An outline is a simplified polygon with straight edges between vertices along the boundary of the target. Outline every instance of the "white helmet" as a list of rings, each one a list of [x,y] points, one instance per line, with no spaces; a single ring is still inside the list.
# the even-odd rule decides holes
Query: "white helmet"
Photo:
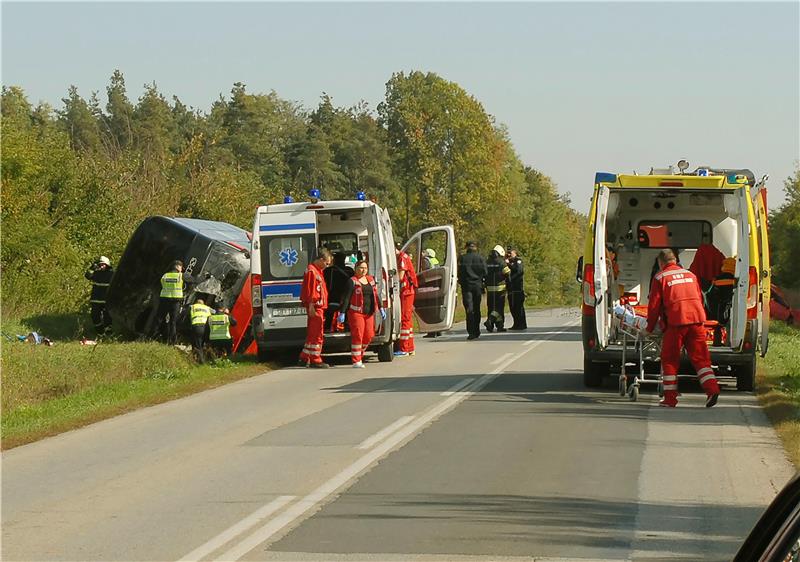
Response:
[[[104,256],[100,256],[99,260],[97,261],[100,263],[109,266],[111,265],[110,259],[108,257]]]
[[[493,251],[497,252],[499,256],[505,256],[505,252],[504,248],[500,245],[498,243],[493,249]]]
[[[430,258],[434,258],[437,256],[436,255],[435,251],[431,248],[427,248],[425,251],[426,256]]]

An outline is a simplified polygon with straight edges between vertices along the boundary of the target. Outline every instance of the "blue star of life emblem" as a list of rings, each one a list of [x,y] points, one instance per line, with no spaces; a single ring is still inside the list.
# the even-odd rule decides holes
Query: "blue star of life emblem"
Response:
[[[280,263],[287,267],[291,267],[298,262],[299,258],[297,250],[290,248],[285,248],[279,252]]]

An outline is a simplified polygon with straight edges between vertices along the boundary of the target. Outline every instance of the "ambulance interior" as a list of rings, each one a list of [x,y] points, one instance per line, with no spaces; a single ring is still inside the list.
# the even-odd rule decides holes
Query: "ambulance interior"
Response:
[[[606,227],[606,242],[609,274],[609,291],[612,301],[617,302],[622,297],[634,307],[638,315],[645,316],[651,281],[658,270],[657,255],[663,248],[672,248],[676,253],[680,265],[687,269],[691,267],[701,245],[713,245],[725,258],[737,256],[741,204],[734,194],[662,191],[634,191],[625,189],[610,191]],[[708,253],[704,251],[699,259],[705,259]]]

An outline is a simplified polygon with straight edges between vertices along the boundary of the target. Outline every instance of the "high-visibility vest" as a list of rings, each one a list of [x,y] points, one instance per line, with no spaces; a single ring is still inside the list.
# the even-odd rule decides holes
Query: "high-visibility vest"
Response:
[[[190,314],[191,322],[192,326],[199,325],[204,325],[212,314],[213,310],[209,307],[204,304],[194,303],[190,308]]]
[[[230,324],[230,320],[227,314],[222,313],[210,314],[209,321],[210,330],[209,337],[210,340],[230,340],[231,338],[229,328]]]
[[[431,266],[431,267],[435,267],[439,265],[439,263],[440,263],[438,259],[434,257],[429,257],[428,260]]]
[[[373,277],[368,275],[366,276],[368,283],[365,285],[360,282],[357,277],[353,276],[351,279],[353,280],[355,286],[350,301],[349,309],[355,312],[362,313],[364,312],[364,296],[363,292],[366,287],[370,287],[373,294],[373,313],[380,308],[377,291],[377,286]]]
[[[183,299],[183,283],[182,274],[179,272],[168,272],[162,276],[161,281],[162,290],[159,297],[173,299]]]

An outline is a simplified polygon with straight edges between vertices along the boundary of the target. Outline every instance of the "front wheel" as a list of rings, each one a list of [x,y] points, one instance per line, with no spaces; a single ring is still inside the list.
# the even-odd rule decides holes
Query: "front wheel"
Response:
[[[746,363],[733,366],[734,373],[737,380],[737,391],[753,391],[755,386],[756,366],[756,360],[754,356]]]
[[[596,388],[601,386],[603,381],[603,377],[609,373],[609,363],[595,363],[585,357],[584,360],[584,385],[589,388]]]
[[[378,347],[377,352],[378,358],[380,362],[389,362],[393,361],[394,356],[393,349],[393,343],[389,342]]]

